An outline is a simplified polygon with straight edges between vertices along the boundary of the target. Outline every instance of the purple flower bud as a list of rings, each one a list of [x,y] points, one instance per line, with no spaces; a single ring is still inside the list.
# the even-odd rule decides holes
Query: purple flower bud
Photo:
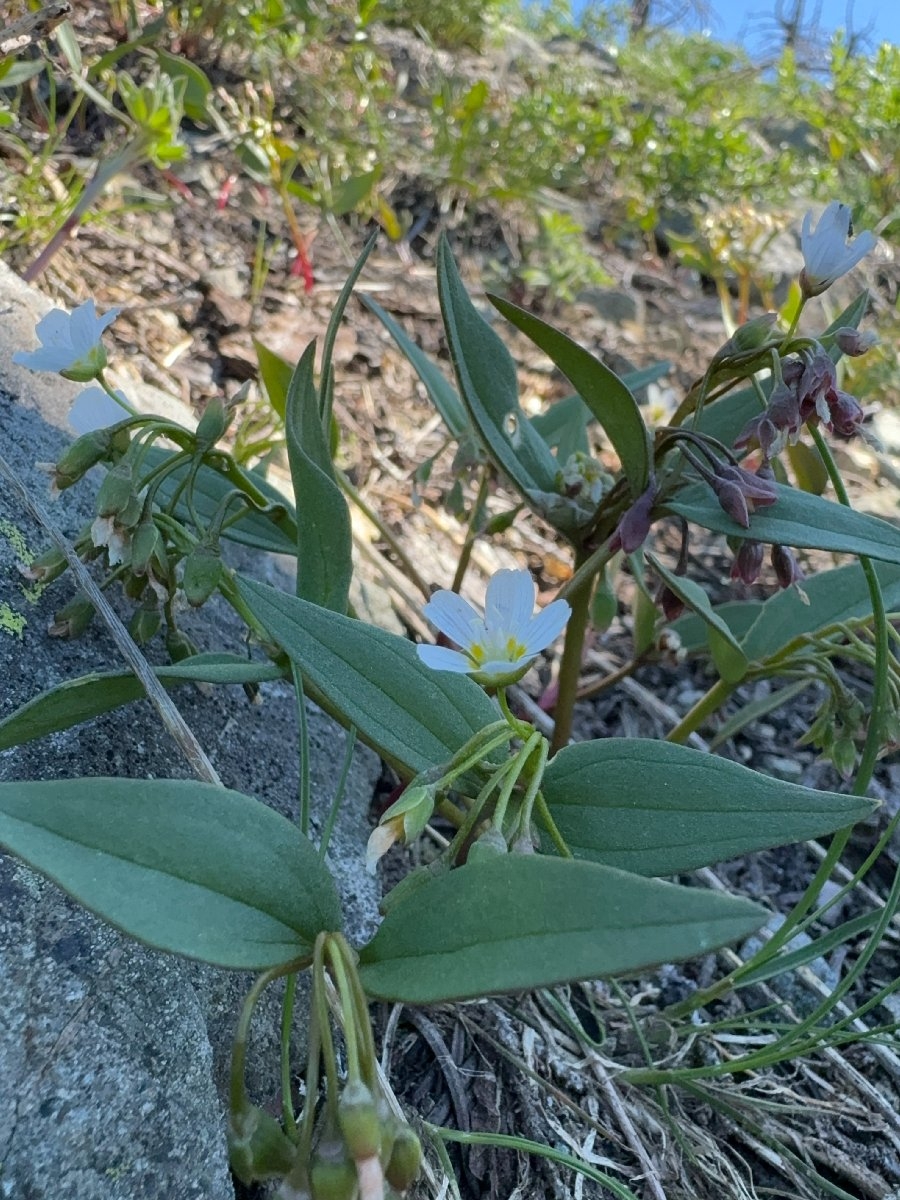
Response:
[[[641,546],[648,535],[652,524],[651,512],[657,498],[658,490],[655,478],[651,478],[649,485],[645,491],[623,515],[610,542],[610,549],[613,553],[620,549],[626,554],[631,554]]]
[[[832,431],[843,437],[851,437],[858,433],[864,419],[864,412],[857,400],[851,395],[842,391],[834,390],[829,395],[827,399],[830,418],[828,424]]]
[[[684,603],[668,585],[664,585],[661,590],[658,597],[658,601],[665,617],[668,622],[674,622],[683,612],[685,607]]]
[[[785,589],[796,583],[801,582],[804,578],[804,574],[799,565],[792,550],[781,545],[775,544],[771,548],[770,559],[780,586]]]
[[[716,469],[717,477],[738,486],[748,503],[751,512],[757,507],[763,507],[775,503],[778,498],[777,488],[769,478],[747,470],[737,465],[725,464]]]
[[[843,354],[853,357],[857,357],[865,354],[873,347],[878,344],[878,337],[874,332],[870,331],[863,333],[853,327],[842,327],[835,332],[834,337],[835,342]]]
[[[747,529],[750,525],[750,519],[748,503],[740,486],[732,481],[717,478],[712,484],[713,489],[720,505],[727,514],[737,523]]]
[[[751,585],[757,581],[762,568],[764,549],[763,544],[750,538],[741,542],[731,567],[730,576],[732,580],[739,580],[747,585]]]
[[[759,444],[765,457],[769,458],[779,453],[790,439],[796,438],[803,423],[799,398],[794,386],[781,382],[774,386],[766,411],[748,422],[733,444],[740,450],[755,441]]]

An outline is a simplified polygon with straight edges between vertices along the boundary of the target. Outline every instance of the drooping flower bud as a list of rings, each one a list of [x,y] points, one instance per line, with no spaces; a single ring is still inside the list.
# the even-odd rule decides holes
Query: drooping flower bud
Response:
[[[310,1168],[310,1183],[313,1200],[355,1200],[358,1195],[358,1182],[357,1171],[353,1161],[347,1155],[344,1145],[340,1140],[322,1138],[314,1154]]]
[[[733,580],[739,580],[748,585],[755,583],[759,577],[762,567],[764,555],[764,549],[763,544],[752,539],[746,539],[741,542],[732,564],[730,575]]]
[[[252,1106],[232,1120],[228,1135],[229,1162],[234,1174],[246,1185],[266,1179],[280,1179],[290,1171],[296,1159],[296,1147],[285,1134],[276,1120],[262,1109]]]
[[[610,545],[611,552],[621,549],[625,554],[631,554],[641,546],[648,535],[652,525],[652,510],[658,495],[658,488],[655,478],[651,478],[649,485],[646,489],[623,515],[611,540]]]
[[[371,1157],[379,1154],[381,1147],[381,1123],[378,1114],[375,1100],[370,1089],[358,1080],[348,1084],[341,1096],[338,1105],[338,1124],[348,1152],[354,1160]]]
[[[128,629],[131,636],[137,645],[143,645],[150,641],[159,629],[161,622],[161,614],[154,600],[149,603],[143,605],[134,612],[129,623]]]
[[[27,564],[19,564],[18,569],[21,575],[26,579],[43,585],[51,582],[65,572],[69,562],[56,546],[51,546],[48,550]]]
[[[88,598],[82,593],[78,593],[67,605],[54,614],[54,619],[47,630],[51,637],[68,638],[73,639],[79,637],[86,629],[94,614],[94,607]]]
[[[98,490],[95,507],[99,517],[115,517],[126,510],[135,496],[132,466],[127,460],[118,463],[109,470]]]
[[[785,589],[796,583],[800,583],[805,577],[792,550],[782,545],[774,544],[771,548],[770,557],[779,585]]]
[[[422,1152],[420,1140],[409,1125],[402,1125],[396,1132],[392,1153],[385,1172],[386,1180],[399,1191],[403,1192],[415,1182],[421,1166]]]
[[[222,565],[219,547],[206,542],[199,542],[185,558],[182,585],[185,597],[192,607],[200,607],[211,597],[222,577]]]
[[[196,433],[197,448],[201,451],[212,449],[228,429],[232,409],[226,406],[221,397],[214,397],[209,400],[197,426]]]
[[[865,354],[879,342],[877,334],[872,331],[862,332],[852,327],[841,327],[834,333],[834,341],[842,353],[850,357],[858,357]]]
[[[778,313],[770,312],[752,319],[738,327],[729,339],[716,353],[713,358],[713,363],[750,351],[760,349],[771,344],[777,344],[779,337],[775,327],[778,320]]]
[[[166,650],[172,662],[177,663],[197,654],[199,650],[195,643],[181,630],[177,628],[169,627],[165,637]]]
[[[408,844],[420,835],[433,814],[435,802],[434,787],[418,784],[413,781],[384,813],[368,840],[366,855],[366,870],[374,875],[378,861],[396,841]]]
[[[87,471],[106,457],[112,449],[112,437],[109,429],[98,429],[83,435],[70,444],[57,461],[54,470],[54,484],[57,490],[64,490],[82,478]]]
[[[155,555],[160,554],[164,548],[163,537],[151,516],[141,520],[133,533],[131,547],[131,569],[137,575],[142,576],[146,574]]]
[[[482,833],[468,850],[467,865],[487,861],[492,861],[501,856],[507,855],[509,850],[506,840],[500,830],[492,826]]]

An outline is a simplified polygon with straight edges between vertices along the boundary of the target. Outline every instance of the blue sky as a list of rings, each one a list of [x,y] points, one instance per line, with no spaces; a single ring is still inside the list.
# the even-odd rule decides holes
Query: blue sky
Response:
[[[818,14],[818,25],[826,41],[837,28],[847,28],[849,18],[854,30],[861,32],[872,26],[872,30],[868,37],[869,45],[873,47],[882,41],[900,43],[900,3],[896,0],[806,0],[805,7],[808,21]],[[709,14],[708,26],[712,35],[721,39],[739,41],[752,51],[757,49],[771,37],[769,18],[776,6],[776,0],[705,0],[705,8]],[[651,20],[656,9],[661,15],[667,7],[670,11],[676,5],[651,3]],[[694,12],[686,21],[686,27],[696,30],[702,25]],[[577,12],[585,6],[585,0],[575,0],[573,7]]]

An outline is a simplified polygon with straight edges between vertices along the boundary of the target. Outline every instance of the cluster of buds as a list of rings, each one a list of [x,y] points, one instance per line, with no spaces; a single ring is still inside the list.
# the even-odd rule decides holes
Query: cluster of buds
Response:
[[[421,1142],[412,1127],[396,1114],[378,1080],[375,1048],[366,999],[357,974],[355,953],[340,933],[321,933],[316,941],[312,972],[305,1107],[298,1123],[291,1119],[286,1130],[272,1116],[249,1102],[240,1073],[232,1078],[233,1099],[229,1127],[229,1151],[232,1170],[243,1183],[279,1179],[278,1200],[398,1200],[417,1180],[422,1160]],[[234,1063],[242,1073],[249,1022],[247,1005],[235,1043]],[[332,1021],[343,1031],[347,1076],[343,1081],[339,1075]]]
[[[817,345],[814,349],[787,360],[781,366],[782,378],[775,384],[765,410],[746,424],[734,443],[737,450],[758,444],[766,460],[776,457],[787,445],[797,443],[803,424],[815,425],[820,423],[831,433],[847,439],[860,432],[865,418],[863,409],[854,397],[838,388],[835,364],[823,346]]]

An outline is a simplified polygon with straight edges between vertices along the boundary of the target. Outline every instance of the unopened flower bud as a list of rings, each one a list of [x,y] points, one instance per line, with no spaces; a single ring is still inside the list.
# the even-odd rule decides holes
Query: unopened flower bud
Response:
[[[841,327],[834,333],[834,341],[843,354],[852,357],[862,356],[877,344],[879,339],[873,331],[861,332],[853,327]]]
[[[128,628],[130,635],[137,645],[143,645],[150,641],[159,629],[161,622],[161,615],[154,599],[151,603],[143,605],[133,613]]]
[[[776,544],[771,547],[770,559],[780,586],[785,589],[796,583],[802,582],[804,575],[793,553],[789,548]]]
[[[109,470],[98,491],[96,501],[96,511],[100,517],[113,517],[125,511],[131,503],[134,496],[133,473],[130,461],[119,462]]]
[[[732,564],[730,575],[733,580],[739,580],[748,585],[755,583],[759,577],[762,567],[764,555],[764,548],[762,543],[751,539],[741,541]]]
[[[836,739],[830,748],[829,755],[834,766],[844,779],[848,779],[852,777],[857,762],[857,751],[854,741],[848,736],[843,736]]]
[[[66,569],[68,565],[67,559],[57,547],[53,546],[27,564],[20,564],[18,568],[20,573],[25,579],[42,584],[48,584],[61,575]]]
[[[129,569],[125,574],[122,581],[124,595],[130,599],[136,601],[141,599],[145,592],[147,587],[147,578],[143,576],[137,576]]]
[[[369,837],[366,854],[366,867],[369,874],[374,874],[379,860],[396,841],[408,844],[420,835],[434,812],[435,796],[433,787],[413,781],[393,804],[385,811],[378,825]]]
[[[718,479],[711,484],[721,507],[734,521],[745,528],[749,528],[750,524],[749,511],[747,501],[740,487],[730,480]]]
[[[684,601],[667,585],[663,585],[658,596],[658,602],[667,621],[672,622],[682,615],[685,607]]]
[[[230,419],[231,409],[226,407],[221,397],[213,397],[207,404],[196,430],[196,440],[198,450],[203,451],[210,449],[217,443],[227,430]]]
[[[626,554],[631,554],[641,546],[648,535],[652,524],[652,509],[657,499],[658,489],[655,479],[651,479],[649,486],[623,515],[610,543],[610,548],[613,552],[620,549]]]
[[[167,631],[165,639],[166,650],[172,662],[177,663],[182,661],[199,653],[198,647],[182,630],[170,627]]]
[[[490,861],[508,854],[509,849],[506,840],[501,831],[491,825],[474,843],[469,849],[466,861],[470,864],[486,861]]]
[[[760,349],[769,344],[778,341],[777,337],[773,337],[773,331],[778,319],[777,313],[771,312],[754,318],[738,327],[730,338],[715,354],[713,363],[753,350]]]
[[[66,638],[77,638],[85,631],[94,614],[94,609],[89,599],[83,593],[79,593],[66,606],[54,614],[54,619],[48,629],[49,635],[53,637]]]
[[[253,1107],[233,1119],[228,1137],[229,1159],[232,1170],[241,1182],[248,1185],[255,1181],[269,1179],[280,1179],[290,1171],[296,1159],[296,1147],[285,1134],[276,1120],[262,1109]]]
[[[222,577],[222,563],[218,547],[205,542],[200,542],[191,551],[185,560],[182,584],[185,597],[192,607],[199,607],[207,601],[216,589]]]
[[[75,440],[63,453],[54,467],[54,483],[57,490],[64,490],[82,478],[87,471],[102,460],[110,453],[112,446],[112,438],[109,429],[98,429],[85,434]]]
[[[146,574],[155,555],[160,554],[164,548],[163,537],[152,517],[140,521],[133,534],[131,545],[131,569],[137,576]]]
[[[357,1171],[353,1161],[348,1157],[342,1142],[324,1138],[319,1144],[313,1157],[310,1169],[310,1183],[313,1200],[356,1200],[358,1193],[358,1180]]]
[[[404,1191],[414,1183],[421,1167],[422,1153],[420,1140],[409,1125],[403,1125],[396,1132],[393,1150],[385,1172],[388,1183],[399,1191]]]
[[[348,1152],[354,1160],[371,1157],[379,1154],[381,1146],[381,1126],[374,1098],[370,1089],[361,1082],[349,1083],[340,1098],[338,1108],[338,1123]]]

